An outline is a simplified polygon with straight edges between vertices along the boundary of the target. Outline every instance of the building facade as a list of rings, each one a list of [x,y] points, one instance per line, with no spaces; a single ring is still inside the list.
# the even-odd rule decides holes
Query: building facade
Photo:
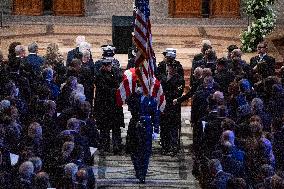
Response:
[[[134,0],[58,0],[1,0],[2,7],[1,8],[4,14],[25,15],[31,15],[38,16],[42,15],[69,16],[92,16],[105,18],[110,17],[113,15],[124,16],[128,16],[132,15]],[[190,18],[194,17],[198,18],[202,17],[217,18],[241,18],[245,16],[242,10],[242,0],[150,0],[151,10],[151,16],[159,18]],[[278,0],[275,4],[279,20],[284,18],[284,3],[282,0]]]

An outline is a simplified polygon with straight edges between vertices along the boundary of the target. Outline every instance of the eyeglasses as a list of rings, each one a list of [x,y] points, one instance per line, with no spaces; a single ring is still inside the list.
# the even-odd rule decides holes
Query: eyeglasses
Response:
[[[267,48],[263,46],[260,46],[256,48],[258,49]]]

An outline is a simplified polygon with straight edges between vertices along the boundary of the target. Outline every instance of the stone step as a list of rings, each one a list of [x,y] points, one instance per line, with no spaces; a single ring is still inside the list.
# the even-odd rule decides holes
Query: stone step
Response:
[[[139,188],[143,187],[151,189],[156,189],[164,187],[169,188],[175,188],[192,189],[197,187],[196,182],[191,181],[177,180],[166,180],[159,179],[161,180],[148,179],[146,180],[146,184],[137,184],[137,180],[133,179],[101,179],[99,180],[98,181],[98,188],[113,188],[111,189],[118,188]]]

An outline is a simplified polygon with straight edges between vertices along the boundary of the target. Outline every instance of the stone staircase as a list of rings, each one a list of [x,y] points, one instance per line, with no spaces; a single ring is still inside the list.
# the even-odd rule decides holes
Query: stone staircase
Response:
[[[148,172],[146,179],[146,184],[138,184],[138,180],[135,178],[133,166],[129,154],[115,155],[109,153],[104,156],[100,156],[99,154],[95,155],[94,171],[96,176],[99,189],[116,189],[120,188],[133,189],[139,188],[148,189],[156,189],[161,188],[170,189],[168,188],[177,189],[200,189],[198,183],[192,175],[191,173],[192,167],[192,159],[190,149],[190,145],[192,142],[192,130],[189,123],[190,113],[190,107],[182,107],[182,118],[181,141],[181,151],[177,156],[173,157],[165,155],[161,155],[159,141],[155,141],[153,144],[153,154],[150,161]],[[127,110],[127,106],[123,106],[124,112],[125,126],[122,130],[123,145],[125,144],[125,140],[127,129],[131,116],[130,112]]]

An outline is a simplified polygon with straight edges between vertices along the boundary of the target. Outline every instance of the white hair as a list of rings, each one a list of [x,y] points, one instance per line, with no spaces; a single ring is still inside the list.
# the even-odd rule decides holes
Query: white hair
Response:
[[[76,164],[72,163],[69,163],[65,165],[64,168],[65,175],[70,178],[75,179],[76,174],[78,170],[78,166]]]
[[[206,45],[211,46],[211,41],[209,40],[202,40],[202,44],[201,42],[202,46]]]
[[[20,175],[22,175],[30,177],[34,172],[34,166],[32,162],[30,161],[26,161],[24,162],[20,165],[19,170]]]
[[[85,36],[77,36],[76,41],[76,46],[79,47],[79,45],[83,42],[85,42]]]
[[[8,100],[2,100],[0,103],[0,111],[2,111],[10,107],[11,106],[11,102]]]
[[[77,84],[75,92],[73,93],[77,92],[75,93],[78,93],[84,94],[84,86],[81,84]]]
[[[25,51],[25,47],[22,45],[17,45],[15,48],[15,53],[16,55],[20,55],[22,51]]]
[[[90,50],[91,48],[91,44],[85,41],[84,41],[80,43],[79,46],[79,50],[82,54],[85,50]]]
[[[83,57],[90,58],[90,54],[91,55],[89,50],[86,50],[86,49],[82,51],[82,53]]]

